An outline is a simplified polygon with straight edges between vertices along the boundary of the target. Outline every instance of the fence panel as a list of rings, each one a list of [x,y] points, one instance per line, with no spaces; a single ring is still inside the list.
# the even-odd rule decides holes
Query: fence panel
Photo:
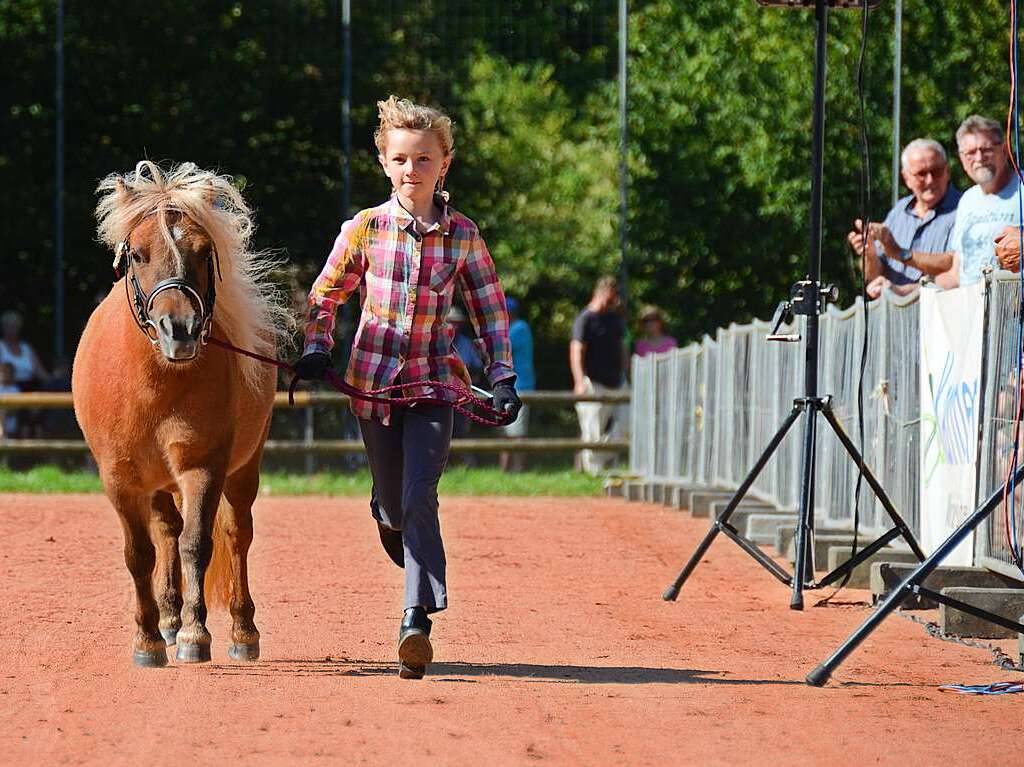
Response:
[[[738,486],[804,390],[803,344],[765,342],[769,324],[758,322],[718,329],[716,340],[633,361],[633,396],[634,428],[631,440],[631,468],[650,481],[684,483],[730,489]],[[888,489],[898,509],[915,530],[918,526],[918,308],[916,298],[889,298],[871,303],[866,314],[869,337],[868,353],[862,364],[865,312],[860,300],[847,310],[831,309],[820,318],[819,392],[831,396],[835,414],[854,443],[859,445],[858,384],[863,371],[863,450],[867,462]],[[822,419],[817,423],[816,514],[831,527],[853,529],[857,468]],[[798,424],[749,491],[751,495],[788,511],[798,508],[802,438]],[[866,534],[879,534],[892,526],[867,484],[862,482],[858,524]],[[783,332],[805,332],[803,319]]]
[[[1006,478],[1013,447],[1014,413],[1020,390],[1016,371],[1018,348],[1018,316],[1020,297],[1020,282],[1017,276],[999,274],[989,280],[986,310],[986,335],[985,366],[983,372],[983,408],[980,440],[978,498],[985,498],[1002,485]],[[976,563],[1021,578],[1021,573],[1011,561],[1006,511],[1000,506],[978,530],[975,545]],[[1024,512],[1022,492],[1018,490],[1014,503],[1016,523],[1009,526],[1010,531],[1016,526],[1018,546],[1024,541]]]

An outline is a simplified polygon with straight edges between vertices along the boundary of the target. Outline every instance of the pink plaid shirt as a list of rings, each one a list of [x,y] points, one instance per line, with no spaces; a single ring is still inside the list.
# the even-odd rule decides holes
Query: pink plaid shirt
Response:
[[[465,366],[453,348],[454,328],[447,321],[457,283],[476,333],[491,384],[513,376],[506,301],[490,254],[474,222],[444,205],[441,220],[422,236],[416,232],[414,220],[393,196],[387,203],[362,211],[345,223],[307,300],[310,308],[305,337],[305,353],[332,350],[335,313],[359,287],[362,311],[344,380],[363,391],[394,384],[408,384],[401,392],[406,396],[430,396],[454,402],[458,395],[417,383],[428,380],[471,383]],[[387,405],[352,400],[352,411],[359,417],[390,421]]]

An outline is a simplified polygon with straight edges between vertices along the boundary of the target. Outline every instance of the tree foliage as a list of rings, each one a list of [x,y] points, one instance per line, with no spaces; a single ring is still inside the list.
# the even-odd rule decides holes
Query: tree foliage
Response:
[[[595,277],[618,268],[615,0],[483,2],[479,0],[391,0],[386,3],[354,3],[352,207],[376,204],[389,192],[371,144],[376,101],[393,92],[445,106],[455,118],[457,155],[450,181],[454,204],[480,223],[510,291],[524,299],[543,355],[539,369],[545,386],[565,381],[564,340],[574,312],[586,300]],[[66,237],[68,338],[73,344],[97,292],[110,286],[109,258],[94,240],[92,214],[96,180],[144,158],[192,161],[236,175],[258,211],[260,246],[283,249],[304,281],[316,271],[341,221],[341,26],[338,0],[215,2],[153,0],[144,4],[66,3],[67,141]],[[650,0],[630,3],[629,273],[632,305],[651,301],[667,308],[675,334],[689,340],[726,323],[766,315],[806,268],[814,14],[761,7],[752,2]],[[52,335],[54,116],[53,0],[0,0],[0,44],[5,82],[0,101],[0,238],[5,279],[0,282],[0,308],[19,308],[30,318],[29,337],[45,355]],[[955,127],[970,112],[1001,116],[1008,94],[1006,13],[997,3],[906,2],[902,137],[932,136],[952,150]],[[848,302],[855,282],[843,237],[860,204],[860,146],[856,81],[861,14],[830,14],[823,276],[841,284]],[[870,16],[865,82],[872,171],[870,214],[879,219],[889,206],[892,3]]]

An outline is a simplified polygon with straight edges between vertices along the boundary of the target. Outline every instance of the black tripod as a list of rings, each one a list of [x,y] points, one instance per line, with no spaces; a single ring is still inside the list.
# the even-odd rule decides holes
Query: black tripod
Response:
[[[699,563],[717,535],[723,533],[784,584],[792,587],[791,609],[803,610],[803,590],[824,587],[840,579],[895,538],[902,536],[920,561],[926,558],[910,529],[896,511],[891,501],[834,414],[830,397],[819,396],[817,388],[819,317],[829,302],[837,299],[835,289],[820,282],[820,260],[822,244],[822,190],[825,110],[824,103],[828,6],[854,6],[850,0],[757,0],[764,5],[814,5],[816,17],[815,64],[814,69],[811,206],[810,211],[811,241],[806,278],[793,286],[791,300],[780,305],[771,340],[798,341],[800,336],[777,336],[778,328],[794,315],[806,316],[805,337],[805,395],[794,401],[793,409],[682,570],[663,595],[664,600],[675,600],[682,586]],[[894,527],[818,581],[814,580],[813,549],[817,415],[821,413],[894,523]],[[795,542],[795,564],[792,576],[729,523],[729,518],[800,415],[805,415],[799,514]]]
[[[901,583],[851,636],[827,659],[820,664],[806,676],[807,683],[813,686],[823,686],[834,671],[856,647],[911,595],[923,595],[934,601],[1019,633],[1024,634],[1024,624],[1020,623],[952,598],[921,585],[949,554],[977,528],[1002,502],[1007,492],[1012,493],[1024,478],[1024,466],[1022,466],[976,510],[926,559]]]

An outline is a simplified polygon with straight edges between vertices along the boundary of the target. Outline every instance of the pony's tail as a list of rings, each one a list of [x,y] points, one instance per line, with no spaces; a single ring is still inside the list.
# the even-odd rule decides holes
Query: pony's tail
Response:
[[[222,497],[215,519],[213,530],[213,549],[210,563],[206,571],[204,583],[204,595],[207,608],[228,609],[232,595],[232,577],[230,553],[224,521],[227,517],[228,511],[222,508],[226,504]]]

